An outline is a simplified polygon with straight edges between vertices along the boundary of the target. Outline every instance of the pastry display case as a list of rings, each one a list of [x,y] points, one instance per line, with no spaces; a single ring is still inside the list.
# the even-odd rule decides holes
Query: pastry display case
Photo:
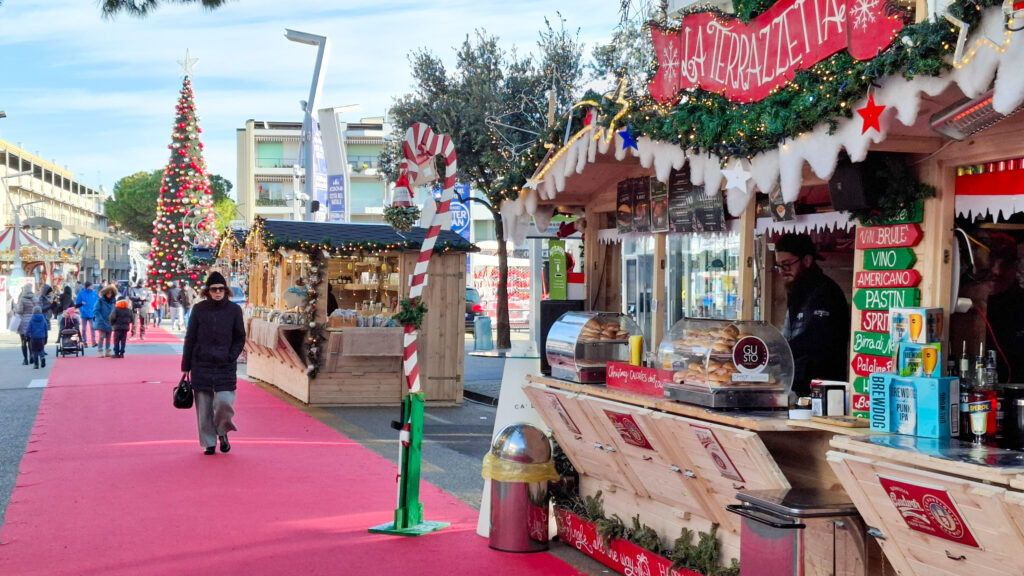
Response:
[[[665,397],[680,401],[715,408],[788,408],[793,372],[793,357],[787,342],[775,327],[765,322],[718,320],[685,318],[675,324],[665,337],[658,349],[658,360],[661,368],[672,371],[672,383],[665,386]]]
[[[629,337],[642,334],[640,327],[629,316],[610,312],[566,312],[551,327],[546,342],[545,352],[553,377],[584,384],[603,383],[606,377],[606,366],[609,361],[628,362],[630,358]]]

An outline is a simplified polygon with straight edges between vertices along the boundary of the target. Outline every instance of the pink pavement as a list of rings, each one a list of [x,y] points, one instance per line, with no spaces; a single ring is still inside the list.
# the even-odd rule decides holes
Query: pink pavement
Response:
[[[421,496],[427,520],[452,523],[448,529],[415,538],[370,534],[366,529],[392,520],[396,494],[396,466],[306,414],[249,382],[239,380],[236,422],[240,430],[231,435],[232,452],[205,457],[198,443],[194,411],[174,410],[170,393],[180,374],[176,355],[129,355],[122,359],[77,358],[55,361],[0,534],[0,573],[6,576],[243,574],[248,575],[431,575],[474,574],[531,576],[580,573],[547,553],[511,554],[494,551],[475,532],[477,512],[434,486],[423,483]]]

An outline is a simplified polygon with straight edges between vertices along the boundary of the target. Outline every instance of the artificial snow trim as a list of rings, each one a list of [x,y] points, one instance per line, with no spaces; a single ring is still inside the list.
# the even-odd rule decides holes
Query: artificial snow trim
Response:
[[[842,211],[801,215],[790,221],[776,221],[772,218],[757,218],[755,228],[757,234],[771,233],[775,234],[794,233],[807,233],[832,231],[841,229],[848,230],[857,224],[850,219],[850,213]]]
[[[917,121],[922,96],[936,96],[955,83],[966,96],[977,96],[994,84],[993,109],[1006,116],[1024,104],[1024,74],[1020,73],[1019,62],[1024,61],[1024,32],[1015,32],[1012,40],[1003,53],[982,47],[967,65],[938,77],[916,77],[908,81],[897,75],[880,79],[873,93],[876,104],[887,106],[880,118],[880,131],[861,134],[863,122],[859,115],[837,119],[837,128],[831,135],[827,124],[820,125],[813,130],[783,143],[778,149],[760,154],[749,160],[751,176],[760,191],[769,191],[778,177],[784,201],[795,202],[801,188],[804,164],[808,164],[817,177],[828,181],[835,169],[840,152],[845,150],[853,162],[863,161],[871,144],[882,142],[888,135],[895,120],[908,127]],[[722,159],[710,154],[685,151],[677,145],[651,140],[647,135],[636,138],[638,149],[616,150],[614,156],[624,160],[627,150],[639,158],[644,169],[653,167],[657,180],[667,183],[672,168],[681,169],[686,162],[690,163],[692,184],[703,184],[712,190],[720,189]],[[537,191],[541,200],[553,201],[559,192],[564,191],[567,177],[582,173],[588,164],[595,161],[597,153],[607,154],[610,144],[586,135],[572,144],[570,149],[557,157]],[[969,41],[971,45],[984,37],[999,38],[1004,34],[1004,16],[1001,7],[993,7],[986,10]],[[737,197],[729,205],[731,215],[738,216],[733,210],[744,204]],[[852,110],[863,108],[867,101],[867,95],[860,102],[850,102]],[[614,139],[617,147],[621,148],[621,142]]]
[[[1007,218],[1015,213],[1024,212],[1024,196],[1020,195],[957,195],[954,200],[955,212],[958,217],[969,219],[991,215],[995,215],[997,219],[1002,218]]]
[[[621,243],[622,239],[617,229],[615,228],[610,228],[606,229],[601,229],[597,231],[597,236],[599,243],[606,245]]]

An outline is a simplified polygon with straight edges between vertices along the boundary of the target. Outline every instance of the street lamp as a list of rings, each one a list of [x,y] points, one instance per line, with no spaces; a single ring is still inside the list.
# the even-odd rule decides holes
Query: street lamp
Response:
[[[6,115],[5,111],[0,110],[0,118],[6,118],[7,115]]]
[[[309,200],[309,195],[301,191],[302,178],[305,174],[305,169],[298,163],[293,166],[293,192],[292,196],[293,208],[293,220],[302,220],[302,212],[300,208],[303,202]]]
[[[305,184],[305,192],[307,199],[315,196],[314,183],[319,175],[326,178],[326,174],[318,175],[315,169],[313,128],[315,120],[314,115],[318,109],[326,67],[327,51],[329,43],[327,37],[303,32],[286,29],[286,38],[299,43],[316,46],[318,50],[309,96],[304,105],[303,134],[303,167],[307,176]],[[310,203],[306,203],[305,218],[310,217]],[[325,202],[326,198],[318,197],[314,199]]]

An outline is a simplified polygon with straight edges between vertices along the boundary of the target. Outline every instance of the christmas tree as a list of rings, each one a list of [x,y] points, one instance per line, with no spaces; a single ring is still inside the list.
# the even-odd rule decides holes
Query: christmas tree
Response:
[[[188,284],[197,285],[201,279],[202,265],[193,258],[193,247],[214,247],[217,240],[212,192],[203,151],[190,76],[195,59],[189,59],[186,52],[182,86],[176,109],[176,117],[170,146],[171,154],[162,179],[150,255],[149,281],[151,286],[168,287],[172,281],[181,286]]]

